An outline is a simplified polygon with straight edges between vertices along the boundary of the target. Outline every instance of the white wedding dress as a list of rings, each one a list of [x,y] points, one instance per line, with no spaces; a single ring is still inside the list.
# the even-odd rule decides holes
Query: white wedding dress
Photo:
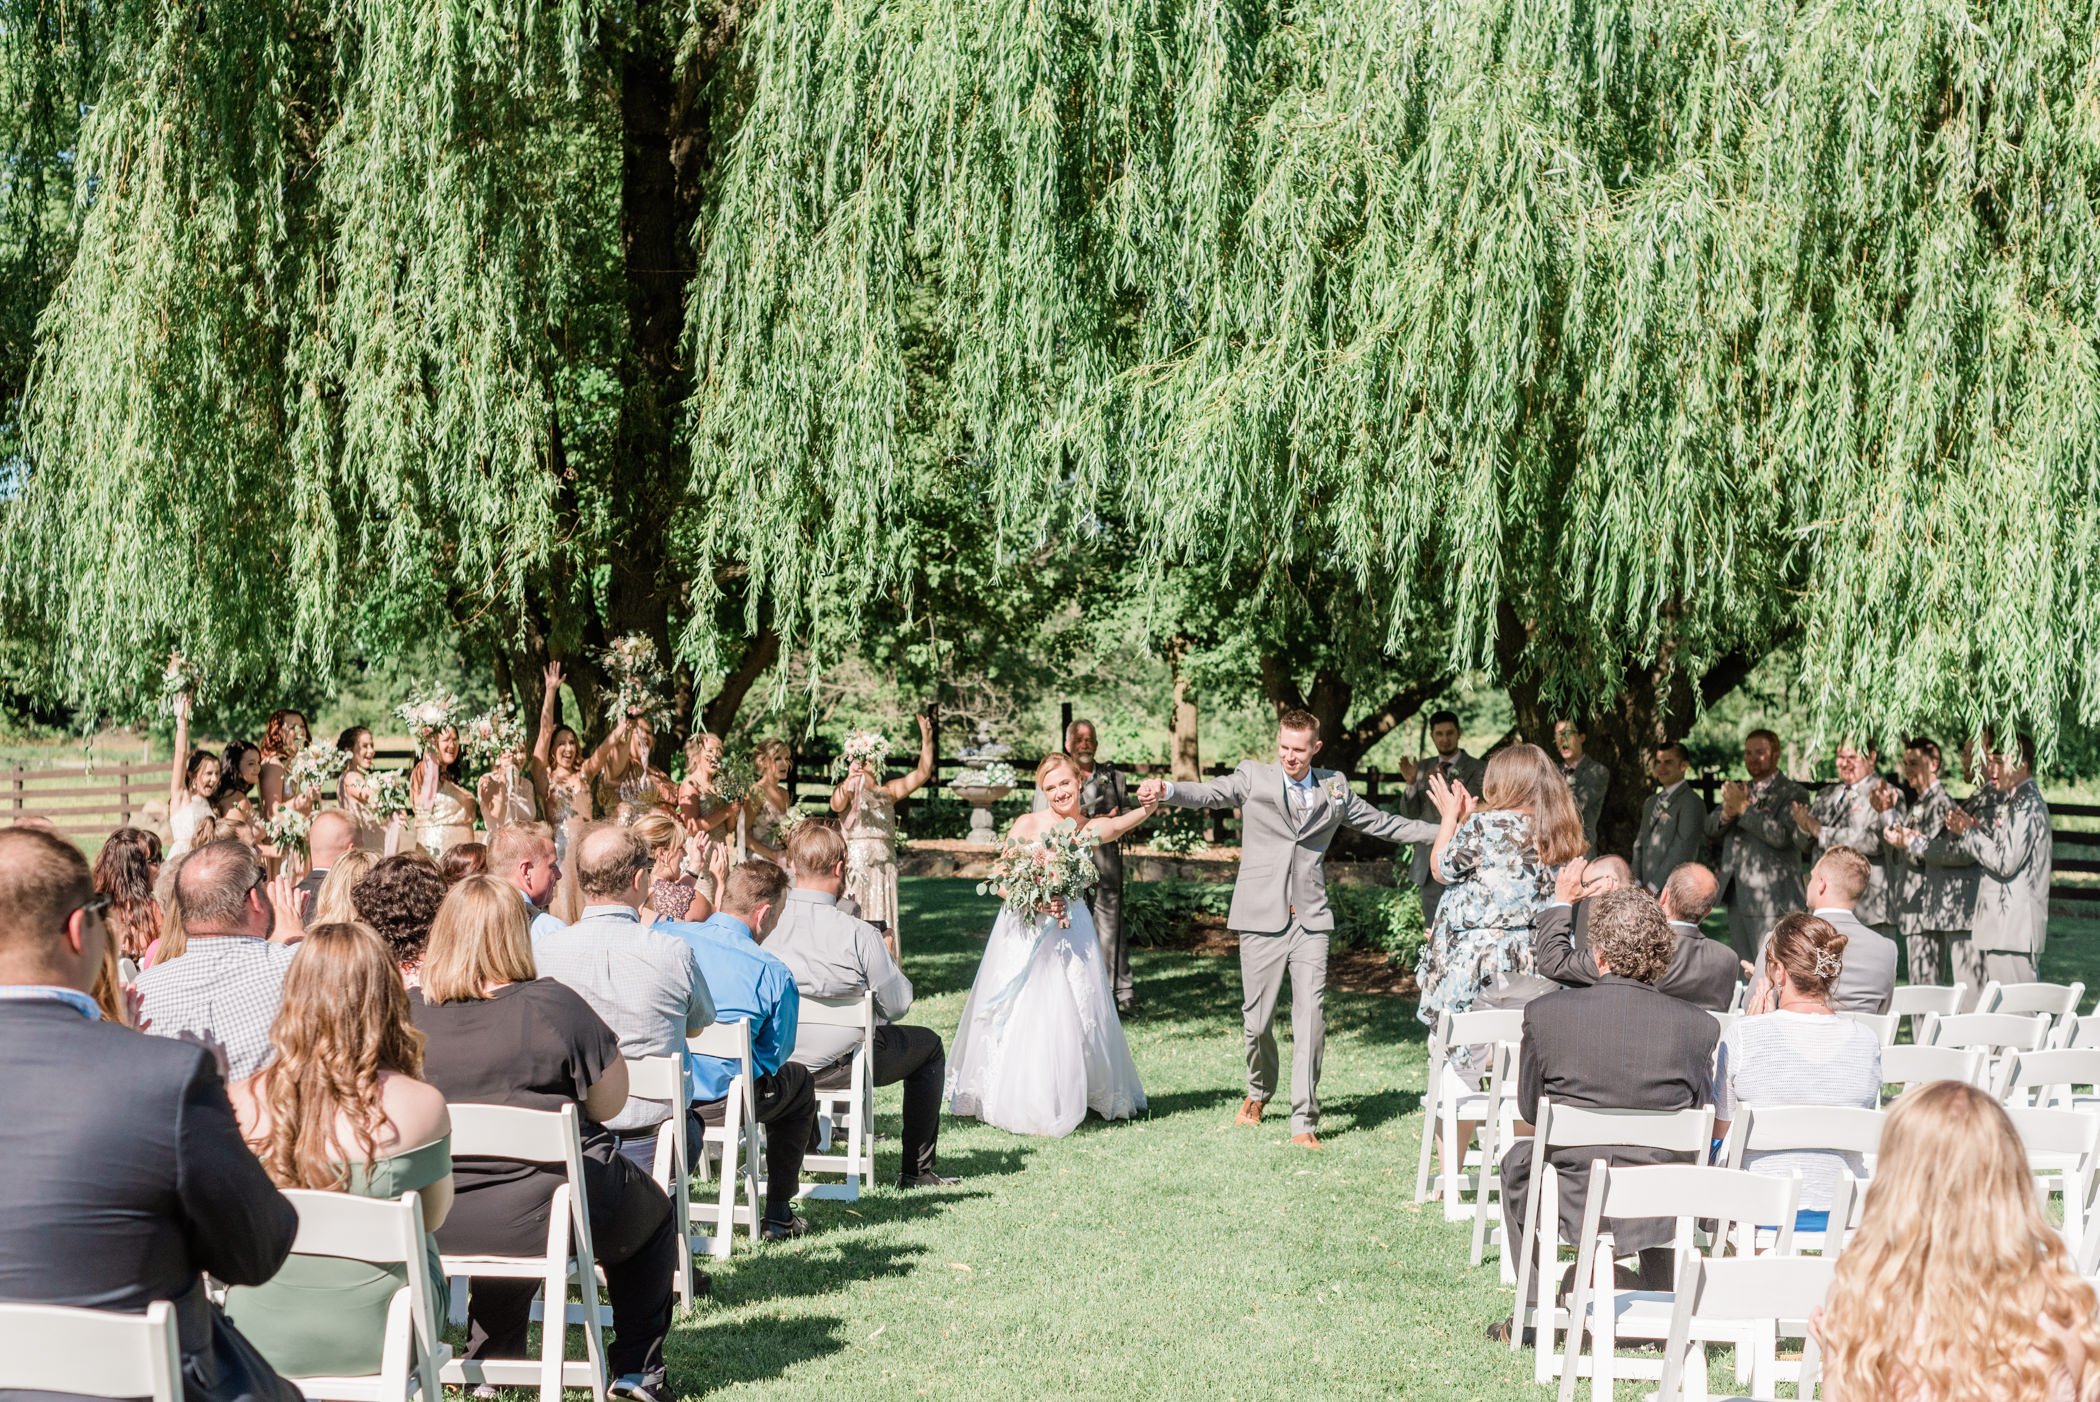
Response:
[[[975,1118],[1017,1134],[1063,1137],[1079,1125],[1090,1108],[1109,1120],[1129,1118],[1146,1107],[1146,1098],[1118,1016],[1089,908],[1078,900],[1069,907],[1070,928],[1060,928],[1054,916],[1039,915],[1032,921],[1003,906],[993,928],[949,1055],[946,1091],[952,1115]]]

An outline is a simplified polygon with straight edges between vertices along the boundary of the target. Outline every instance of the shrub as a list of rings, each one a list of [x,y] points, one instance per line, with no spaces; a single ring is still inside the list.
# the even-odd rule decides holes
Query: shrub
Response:
[[[1231,884],[1172,880],[1161,882],[1130,882],[1125,885],[1122,925],[1132,946],[1151,947],[1186,941],[1198,915],[1222,920],[1229,908],[1232,890]]]
[[[1336,919],[1334,945],[1345,949],[1372,948],[1385,953],[1395,966],[1411,968],[1417,961],[1426,938],[1418,893],[1413,886],[1390,887],[1330,885],[1327,894]],[[1232,887],[1229,883],[1167,881],[1126,884],[1124,902],[1124,927],[1133,946],[1169,946],[1188,942],[1199,917],[1222,921],[1230,907]]]

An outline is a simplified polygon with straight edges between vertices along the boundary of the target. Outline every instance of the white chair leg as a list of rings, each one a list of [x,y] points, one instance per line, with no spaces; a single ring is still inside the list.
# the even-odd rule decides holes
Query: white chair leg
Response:
[[[1438,1098],[1437,1070],[1433,1065],[1429,1072],[1429,1083],[1424,1102],[1424,1120],[1415,1190],[1415,1202],[1419,1204],[1427,1201],[1430,1194],[1432,1152],[1440,1121]]]
[[[567,1272],[565,1264],[550,1270],[543,1283],[542,1336],[540,1402],[562,1402],[563,1370],[565,1347],[566,1286]]]

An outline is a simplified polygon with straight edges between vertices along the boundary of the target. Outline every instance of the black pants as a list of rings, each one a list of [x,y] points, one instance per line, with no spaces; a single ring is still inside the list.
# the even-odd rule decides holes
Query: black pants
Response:
[[[872,1071],[876,1087],[904,1082],[902,1176],[930,1175],[935,1171],[938,1122],[945,1077],[945,1051],[940,1035],[924,1027],[885,1024],[875,1027]],[[827,1068],[816,1077],[816,1087],[827,1090],[844,1089],[850,1082],[850,1059]]]
[[[1586,1203],[1591,1160],[1601,1158],[1616,1167],[1687,1161],[1682,1155],[1647,1148],[1583,1147],[1556,1151],[1553,1163],[1560,1177],[1560,1201],[1556,1208],[1542,1203],[1542,1232],[1558,1229],[1562,1240],[1578,1240]],[[1674,1218],[1606,1218],[1601,1225],[1612,1232],[1617,1253],[1640,1255],[1640,1272],[1614,1271],[1621,1288],[1670,1290],[1674,1276]],[[1500,1161],[1505,1252],[1515,1254],[1523,1240],[1522,1218],[1533,1170],[1533,1140],[1523,1139],[1513,1144]],[[1560,1285],[1564,1293],[1571,1286],[1574,1267],[1570,1266]],[[1534,1302],[1545,1287],[1535,1274],[1533,1284]]]
[[[1123,923],[1124,876],[1122,855],[1119,844],[1110,843],[1097,849],[1092,857],[1100,879],[1088,896],[1098,943],[1102,952],[1114,999],[1120,1010],[1134,998],[1129,946]]]
[[[814,1080],[808,1068],[789,1061],[773,1073],[755,1078],[755,1119],[767,1127],[767,1215],[777,1221],[786,1218],[798,1188],[802,1161],[816,1140]],[[727,1097],[717,1100],[692,1104],[689,1137],[698,1145],[703,1127],[720,1128],[725,1124]],[[725,1162],[723,1172],[735,1172],[733,1162]]]
[[[669,1199],[643,1171],[614,1151],[610,1135],[585,1145],[584,1179],[595,1260],[605,1273],[614,1333],[606,1355],[614,1377],[636,1374],[659,1381],[664,1375],[664,1343],[672,1321],[677,1250]],[[526,1179],[461,1190],[437,1237],[442,1251],[459,1254],[527,1254],[545,1249],[551,1193],[561,1176],[538,1174]],[[526,1357],[530,1307],[540,1281],[480,1277],[472,1282],[468,1308],[470,1330],[466,1359]],[[548,1327],[554,1327],[562,1302],[548,1301]]]

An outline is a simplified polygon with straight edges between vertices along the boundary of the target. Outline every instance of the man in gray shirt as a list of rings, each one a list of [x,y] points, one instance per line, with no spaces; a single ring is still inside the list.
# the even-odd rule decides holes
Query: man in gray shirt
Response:
[[[961,1180],[940,1175],[936,1168],[938,1122],[945,1075],[945,1050],[940,1036],[928,1028],[896,1024],[913,1005],[913,986],[898,964],[892,936],[836,908],[845,870],[846,846],[835,819],[815,817],[802,820],[790,832],[785,846],[794,881],[776,925],[764,942],[764,950],[788,966],[802,996],[843,999],[871,990],[878,1019],[871,1072],[876,1087],[904,1082],[901,1187],[949,1186]],[[848,1029],[801,1024],[791,1059],[814,1071],[819,1091],[844,1089],[850,1082],[850,1059],[859,1039]]]
[[[716,1007],[689,945],[679,937],[640,923],[639,910],[649,895],[653,861],[647,845],[632,829],[609,820],[587,827],[572,849],[585,906],[577,923],[541,933],[532,940],[538,974],[562,983],[581,995],[618,1038],[623,1058],[685,1056],[687,1039],[715,1022]],[[618,1136],[620,1150],[646,1171],[652,1170],[658,1129],[672,1111],[666,1102],[630,1096],[624,1108],[604,1124]]]

